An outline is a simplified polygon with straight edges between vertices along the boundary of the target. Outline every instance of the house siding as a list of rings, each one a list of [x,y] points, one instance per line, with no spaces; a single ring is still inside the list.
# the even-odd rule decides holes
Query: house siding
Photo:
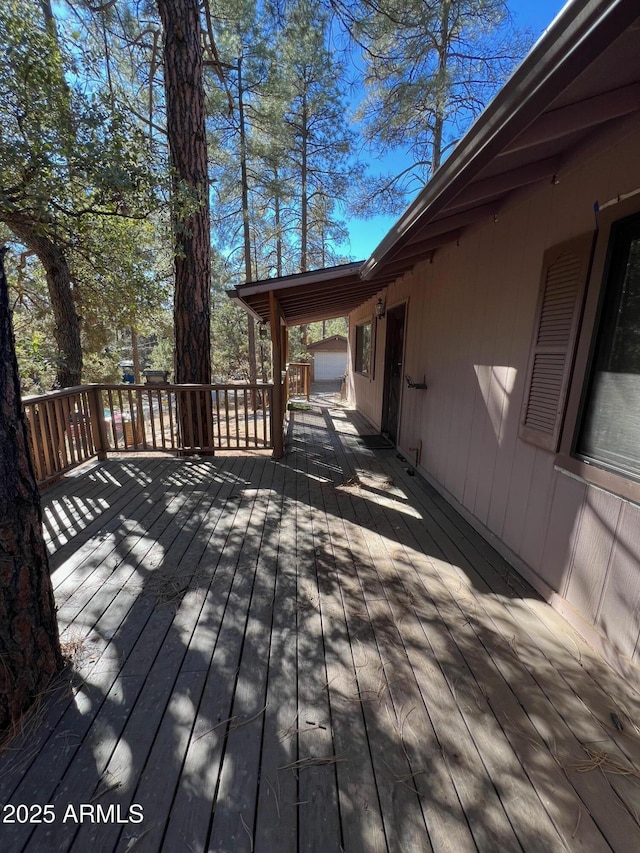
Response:
[[[640,661],[640,513],[638,506],[556,469],[556,455],[522,440],[518,435],[544,253],[552,246],[595,229],[594,204],[640,188],[640,122],[624,123],[624,133],[598,139],[565,163],[556,184],[521,193],[504,206],[496,220],[482,222],[389,287],[385,295],[387,308],[406,300],[408,304],[404,372],[416,380],[426,379],[428,391],[404,388],[398,447],[412,461],[421,442],[420,471],[461,509],[548,597],[611,656]],[[361,412],[379,429],[381,419],[385,320],[376,323],[375,370],[371,379],[351,374],[349,392]],[[374,298],[350,317],[350,347],[356,323],[373,315]]]

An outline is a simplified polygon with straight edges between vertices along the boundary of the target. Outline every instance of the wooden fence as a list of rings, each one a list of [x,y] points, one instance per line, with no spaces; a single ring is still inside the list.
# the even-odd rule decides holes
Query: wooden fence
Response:
[[[108,452],[138,452],[213,453],[218,450],[272,449],[272,384],[205,385],[94,385],[72,388],[22,399],[37,481],[42,485],[95,456],[103,459]]]

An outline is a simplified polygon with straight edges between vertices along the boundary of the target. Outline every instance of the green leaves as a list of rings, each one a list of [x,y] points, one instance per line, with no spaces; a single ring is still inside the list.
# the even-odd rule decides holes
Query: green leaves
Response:
[[[97,47],[101,42],[89,36],[92,25],[101,23],[96,17],[82,18],[74,8],[74,27],[66,13],[56,21],[47,17],[47,8],[35,0],[11,1],[0,6],[0,50],[10,58],[0,80],[0,219],[15,232],[17,249],[25,240],[46,266],[50,305],[55,315],[62,295],[69,309],[56,320],[55,333],[59,342],[67,336],[65,327],[79,341],[81,316],[95,328],[104,327],[114,331],[141,318],[166,297],[163,281],[158,297],[156,259],[166,254],[156,246],[163,237],[161,192],[164,188],[149,139],[131,107],[132,99],[110,72],[109,57]],[[57,276],[54,255],[63,263],[68,274]],[[99,344],[84,334],[85,353]],[[82,34],[75,25],[82,19],[86,25]],[[70,361],[70,356],[60,353],[61,362]],[[31,309],[31,322],[37,319]]]
[[[419,0],[384,0],[374,6],[366,0],[340,7],[342,18],[353,40],[361,48],[366,96],[356,114],[371,151],[388,153],[394,149],[413,160],[413,167],[382,182],[382,186],[408,189],[416,177],[424,182],[439,165],[443,157],[481,111],[525,52],[530,42],[530,35],[514,31],[505,0],[440,0],[434,4]]]

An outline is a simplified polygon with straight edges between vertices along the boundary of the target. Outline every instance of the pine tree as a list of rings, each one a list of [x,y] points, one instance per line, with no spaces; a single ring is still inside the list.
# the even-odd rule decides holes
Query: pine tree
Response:
[[[365,97],[357,113],[363,134],[372,152],[383,155],[395,150],[410,158],[410,165],[402,171],[376,178],[361,201],[362,208],[368,212],[381,202],[395,212],[405,203],[406,193],[416,191],[439,166],[443,158],[481,111],[528,48],[531,35],[517,32],[513,27],[506,0],[440,0],[431,4],[420,0],[360,0],[356,3],[330,0],[357,48],[364,73]]]
[[[173,187],[174,267],[175,280],[174,307],[176,346],[175,380],[179,383],[211,383],[210,334],[210,254],[209,187],[203,71],[202,38],[199,3],[195,0],[157,0],[163,28],[164,81],[166,97],[167,126]]]
[[[60,387],[81,384],[83,361],[81,315],[92,320],[99,306],[127,304],[115,295],[123,280],[143,286],[151,277],[130,274],[140,265],[140,239],[129,239],[154,206],[155,181],[135,122],[114,98],[115,88],[101,89],[102,71],[95,66],[93,53],[77,45],[75,32],[60,32],[48,0],[7,0],[0,10],[0,44],[8,59],[0,84],[0,219],[11,231],[15,241],[37,255],[46,273],[53,330],[58,351],[56,384]],[[131,254],[125,255],[125,246],[131,246]],[[92,287],[100,296],[92,299]],[[125,233],[124,220],[129,238],[121,239]]]
[[[0,597],[0,735],[5,735],[14,728],[22,716],[42,693],[63,664],[60,648],[53,593],[50,578],[47,552],[43,536],[39,494],[29,456],[27,434],[21,404],[18,374],[4,265],[5,247],[0,252],[0,447]]]

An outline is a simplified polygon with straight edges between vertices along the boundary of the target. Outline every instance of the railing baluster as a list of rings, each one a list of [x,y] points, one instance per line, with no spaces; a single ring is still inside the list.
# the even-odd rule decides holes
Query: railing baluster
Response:
[[[30,447],[32,460],[37,481],[45,478],[45,474],[42,468],[41,459],[39,451],[39,442],[37,438],[36,421],[36,404],[29,405],[25,413],[26,414],[28,439]]]
[[[70,402],[70,397],[62,397],[60,401],[63,414],[63,419],[64,427],[67,437],[67,446],[71,463],[74,466],[78,464],[79,460],[76,449],[72,414]]]
[[[255,395],[255,389],[250,393],[247,388],[243,388],[244,406],[244,424],[245,428],[244,435],[244,441],[243,446],[247,449],[249,446],[249,406],[248,393]],[[253,406],[253,400],[252,403]]]
[[[130,385],[127,388],[127,401],[129,416],[129,420],[131,432],[130,439],[131,437],[131,443],[134,449],[137,449],[137,416],[133,401],[133,393]]]
[[[207,411],[207,407],[203,392],[199,391],[194,391],[194,403],[196,411],[198,428],[198,446],[203,450],[208,443],[205,439],[207,432],[206,423]]]
[[[215,392],[216,408],[216,421],[218,440],[218,447],[222,447],[221,421],[220,414],[220,395],[219,388],[216,388]]]
[[[91,414],[88,394],[84,391],[80,396],[80,403],[83,414],[83,422],[85,438],[85,460],[91,457],[95,452],[95,441],[93,433],[93,426],[91,418]]]
[[[141,434],[142,446],[145,451],[149,449],[149,445],[147,437],[147,416],[144,407],[143,399],[144,395],[144,389],[136,389],[139,420],[139,427]],[[151,412],[148,416],[151,417]]]
[[[263,443],[266,448],[269,443],[267,439],[267,397],[269,400],[269,412],[270,410],[270,389],[265,388],[263,391],[262,400],[263,422]]]
[[[51,476],[60,467],[56,462],[56,455],[54,446],[52,425],[50,413],[51,407],[51,401],[46,400],[39,408],[40,412],[40,420],[44,445],[43,449],[44,451],[45,464],[48,475]]]
[[[129,446],[127,424],[127,416],[122,392],[122,388],[119,387],[116,392],[116,397],[120,414],[122,431],[122,441],[123,447],[118,449],[128,450]]]
[[[85,421],[87,440],[87,459],[96,454],[101,439],[96,439],[96,430],[97,424],[94,424],[90,394],[87,390],[82,394],[83,408],[85,415]]]
[[[224,393],[225,395],[224,399],[225,419],[226,430],[225,434],[226,446],[229,447],[231,446],[230,439],[229,412],[229,390],[225,389]]]
[[[236,446],[238,448],[240,448],[240,425],[238,403],[238,390],[234,388],[234,406],[235,424]]]
[[[72,407],[72,413],[73,431],[75,447],[79,462],[83,462],[85,458],[84,435],[81,422],[82,414],[78,405],[78,396],[76,392],[70,400],[70,404]]]
[[[177,405],[176,400],[176,393],[172,391],[167,391],[167,410],[169,423],[170,439],[170,445],[171,449],[177,449],[176,435],[174,427],[174,407]]]
[[[64,415],[61,400],[57,397],[53,402],[55,414],[55,421],[58,449],[63,468],[69,467],[69,458],[67,450],[66,437],[66,432],[64,426]]]
[[[262,392],[258,391],[254,393],[254,398],[257,404],[253,407],[252,416],[253,441],[253,445],[256,449],[258,446],[258,409],[258,400],[262,401]]]
[[[163,391],[159,388],[157,397],[158,405],[158,425],[160,436],[161,449],[166,450],[166,441],[164,420],[163,401]]]
[[[109,427],[106,429],[107,435],[107,447],[104,449],[109,449],[112,444],[114,450],[118,450],[118,439],[116,425],[116,418],[114,408],[112,389],[109,388],[106,393],[107,395],[107,402],[108,416],[104,412],[104,404],[103,407],[103,415],[106,421],[108,417]]]
[[[188,434],[189,442],[184,441],[186,446],[192,449],[194,448],[194,440],[193,442],[194,434],[193,414],[192,405],[192,396],[191,389],[189,389],[184,392],[184,398],[186,407],[187,417]]]
[[[151,435],[151,445],[153,450],[157,450],[155,423],[155,419],[153,407],[153,394],[151,389],[146,389],[146,393],[149,416],[149,424]],[[146,445],[147,428],[145,425],[145,447]]]

